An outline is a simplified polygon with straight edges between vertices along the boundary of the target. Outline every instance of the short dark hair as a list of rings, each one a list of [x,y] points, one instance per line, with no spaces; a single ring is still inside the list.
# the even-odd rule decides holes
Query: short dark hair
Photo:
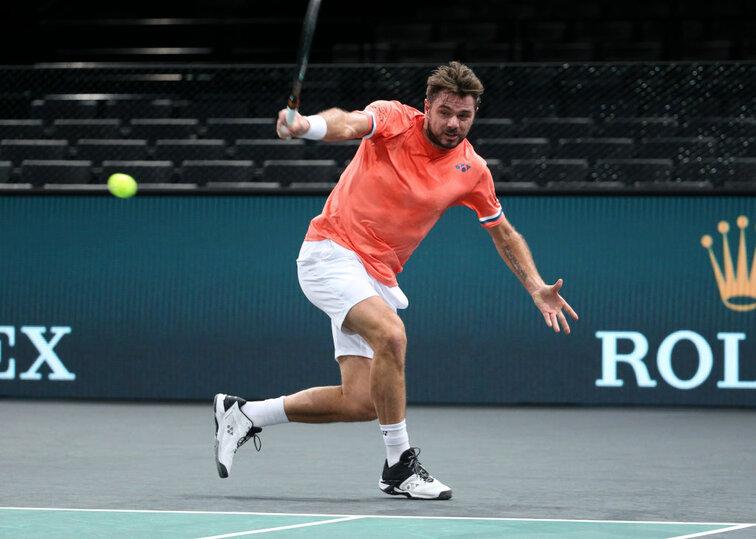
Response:
[[[427,80],[426,97],[430,103],[440,93],[446,91],[457,95],[461,98],[471,94],[475,99],[476,107],[479,106],[484,89],[483,85],[471,68],[457,61],[453,61],[448,64],[442,65],[436,68]]]

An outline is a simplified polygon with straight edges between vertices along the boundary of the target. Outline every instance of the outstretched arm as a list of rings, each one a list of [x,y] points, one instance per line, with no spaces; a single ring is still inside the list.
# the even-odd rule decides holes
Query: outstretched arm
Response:
[[[543,315],[547,325],[559,333],[561,324],[566,334],[570,334],[570,328],[563,311],[567,312],[573,319],[577,320],[578,316],[575,312],[558,293],[563,283],[561,278],[553,285],[547,285],[543,280],[538,272],[529,249],[525,240],[505,218],[500,224],[489,229],[493,241],[503,260],[530,294],[534,302]]]
[[[316,137],[329,141],[340,141],[362,137],[368,133],[372,126],[372,120],[369,115],[357,111],[349,112],[336,108],[332,108],[316,114],[324,120],[326,129],[323,137]],[[306,134],[312,128],[318,128],[312,125],[309,118],[301,115],[297,112],[294,120],[291,125],[286,124],[286,108],[279,112],[277,124],[277,131],[279,138],[300,137]]]

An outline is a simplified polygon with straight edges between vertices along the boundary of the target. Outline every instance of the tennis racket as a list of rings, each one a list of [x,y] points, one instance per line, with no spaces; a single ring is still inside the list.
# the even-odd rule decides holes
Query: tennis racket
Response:
[[[320,0],[309,0],[308,7],[304,19],[298,54],[298,69],[293,82],[291,93],[288,100],[286,121],[289,125],[294,121],[296,113],[300,105],[300,95],[307,67],[320,4]]]

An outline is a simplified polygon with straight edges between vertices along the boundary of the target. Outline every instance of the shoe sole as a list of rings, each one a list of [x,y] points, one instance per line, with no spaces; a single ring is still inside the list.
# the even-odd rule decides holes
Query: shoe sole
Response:
[[[214,411],[215,433],[215,442],[214,446],[215,460],[218,473],[221,478],[227,478],[229,475],[228,471],[224,465],[220,461],[218,457],[219,443],[218,435],[219,427],[219,419],[220,415],[218,409],[219,399],[223,399],[223,394],[216,394],[214,398]]]
[[[447,500],[452,498],[452,490],[441,491],[436,497],[427,497],[417,496],[405,491],[398,490],[392,485],[387,484],[380,480],[379,485],[379,489],[387,494],[395,496],[404,496],[409,499],[424,500]]]

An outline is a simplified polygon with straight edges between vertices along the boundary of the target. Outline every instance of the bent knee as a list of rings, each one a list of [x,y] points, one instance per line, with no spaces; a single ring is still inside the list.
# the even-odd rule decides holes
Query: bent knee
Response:
[[[407,343],[407,338],[403,324],[399,320],[399,324],[390,324],[383,328],[377,333],[374,350],[380,354],[386,354],[398,360],[403,361]]]
[[[349,416],[352,421],[372,421],[377,419],[377,413],[374,404],[368,400],[360,400],[358,401],[354,401],[350,407],[350,411]]]
[[[360,407],[356,416],[357,417],[356,421],[373,421],[377,419],[377,413],[372,401]]]

